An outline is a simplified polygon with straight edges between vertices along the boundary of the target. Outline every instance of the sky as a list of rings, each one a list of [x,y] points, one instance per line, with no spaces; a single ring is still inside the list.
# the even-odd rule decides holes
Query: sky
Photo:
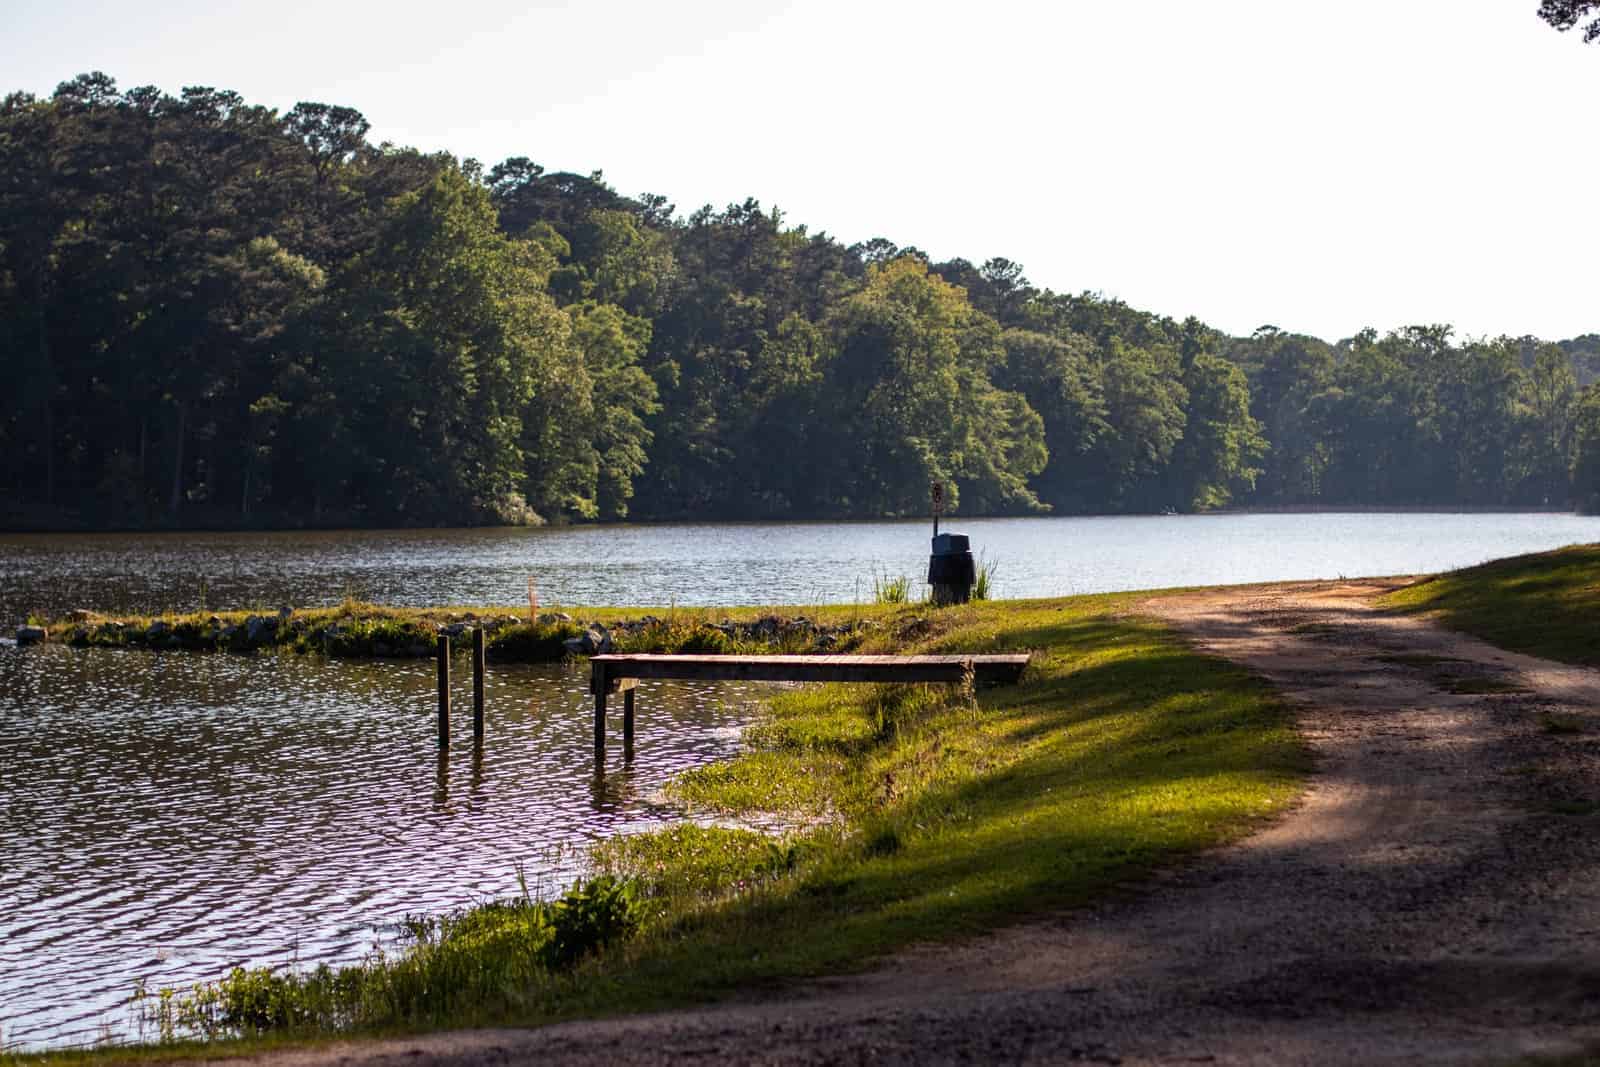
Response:
[[[1170,0],[694,2],[433,2],[165,0],[157,6],[95,0],[0,0],[0,90],[45,94],[74,74],[101,69],[124,87],[210,85],[283,110],[304,99],[355,107],[372,122],[372,138],[494,162],[524,155],[552,170],[599,171],[622,194],[662,193],[683,212],[756,198],[796,223],[851,243],[880,236],[942,258],[1019,261],[1033,285],[1062,292],[1093,291],[1163,315],[1197,317],[1237,335],[1266,324],[1336,340],[1362,329],[1449,322],[1462,337],[1535,334],[1553,339],[1600,331],[1599,218],[1591,203],[1600,145],[1592,130],[1600,96],[1600,49],[1537,19],[1537,0],[1349,0],[1320,4],[1265,0]]]

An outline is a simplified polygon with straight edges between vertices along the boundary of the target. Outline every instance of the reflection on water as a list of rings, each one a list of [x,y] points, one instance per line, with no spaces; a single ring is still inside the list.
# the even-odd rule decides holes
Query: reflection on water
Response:
[[[54,616],[75,608],[128,612],[320,606],[348,596],[408,606],[521,604],[531,575],[545,604],[614,605],[817,604],[871,600],[874,575],[925,576],[929,528],[920,522],[572,526],[568,528],[198,534],[0,535],[0,625],[14,623],[31,611]],[[997,568],[994,586],[1001,597],[1045,596],[1191,585],[1428,572],[1600,538],[1600,519],[1563,514],[1400,514],[1362,513],[950,520]]]
[[[124,1003],[138,979],[155,986],[215,977],[234,965],[352,961],[393,934],[393,924],[407,914],[433,913],[517,892],[519,864],[534,892],[556,892],[577,874],[584,845],[607,834],[648,828],[671,816],[648,800],[675,770],[735,753],[756,687],[641,682],[637,757],[629,764],[615,751],[596,777],[586,671],[574,668],[492,668],[487,683],[486,746],[472,746],[470,716],[456,723],[455,745],[442,756],[436,749],[434,676],[429,662],[366,662],[3,646],[0,657],[0,1037],[6,1048],[94,1041],[106,1022],[120,1030],[128,1015]],[[459,672],[456,699],[470,704],[470,672]]]

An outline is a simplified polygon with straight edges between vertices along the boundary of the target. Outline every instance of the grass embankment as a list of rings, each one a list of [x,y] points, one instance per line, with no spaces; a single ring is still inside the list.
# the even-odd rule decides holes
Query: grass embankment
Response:
[[[824,687],[781,694],[750,734],[744,756],[682,775],[671,788],[677,801],[699,813],[781,813],[800,828],[780,837],[689,824],[603,844],[594,856],[599,881],[551,906],[525,902],[487,906],[419,929],[420,940],[403,955],[340,971],[288,977],[242,972],[198,995],[167,1000],[167,1017],[210,1026],[216,1035],[370,1033],[488,1023],[529,1023],[680,1005],[807,976],[859,968],[872,958],[913,943],[953,939],[1094,900],[1131,878],[1239,834],[1291,802],[1307,762],[1283,706],[1266,685],[1237,667],[1192,653],[1159,624],[1123,614],[1132,598],[1113,596],[933,609],[910,606],[884,615],[863,652],[1033,651],[1033,664],[1021,685],[966,694],[953,687]]]
[[[1444,626],[1474,635],[1502,648],[1578,665],[1600,666],[1600,643],[1595,642],[1594,625],[1600,614],[1600,545],[1583,545],[1542,553],[1514,557],[1439,575],[1390,594],[1386,601],[1391,607],[1434,615]]]
[[[84,612],[59,620],[30,620],[45,628],[49,640],[78,647],[253,653],[272,650],[320,654],[338,658],[420,658],[434,655],[436,638],[442,632],[457,640],[456,651],[465,651],[475,627],[486,630],[487,658],[492,662],[551,662],[572,654],[566,645],[598,623],[618,652],[770,653],[843,652],[856,648],[884,610],[881,606],[819,608],[807,614],[775,614],[766,609],[670,609],[657,616],[619,608],[585,610],[581,619],[551,611],[530,619],[503,608],[393,608],[349,600],[336,606],[270,614],[247,612],[197,612],[111,618]]]

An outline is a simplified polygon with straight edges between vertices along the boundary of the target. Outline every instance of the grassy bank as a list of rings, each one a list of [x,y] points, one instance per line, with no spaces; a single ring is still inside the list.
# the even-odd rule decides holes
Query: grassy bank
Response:
[[[1439,575],[1389,595],[1386,603],[1402,610],[1431,613],[1446,627],[1472,634],[1502,648],[1575,664],[1600,667],[1600,645],[1595,642],[1594,625],[1600,614],[1600,545],[1583,545],[1543,553],[1514,557]]]
[[[827,687],[783,693],[749,734],[744,756],[682,775],[672,786],[673,798],[695,814],[778,815],[797,828],[781,836],[693,825],[607,842],[594,855],[597,880],[557,902],[509,901],[419,925],[409,951],[355,968],[291,975],[245,972],[205,989],[147,1001],[153,1020],[200,1026],[219,1037],[318,1039],[331,1033],[373,1033],[490,1023],[525,1023],[672,1006],[865,965],[874,957],[914,943],[950,940],[1100,898],[1131,878],[1237,835],[1286,806],[1296,793],[1306,760],[1283,707],[1266,686],[1238,668],[1189,652],[1166,628],[1127,614],[1130,596],[878,610],[859,647],[868,652],[1033,651],[1035,660],[1021,685],[971,693],[951,687]]]
[[[623,608],[587,609],[578,618],[566,612],[518,613],[506,608],[395,608],[349,600],[331,607],[266,614],[236,611],[108,617],[82,611],[61,619],[30,619],[51,641],[78,647],[254,653],[273,650],[342,658],[422,658],[434,655],[437,636],[446,633],[462,651],[470,644],[472,629],[485,629],[489,662],[552,662],[573,654],[568,642],[580,639],[592,629],[618,652],[781,653],[842,652],[855,650],[885,612],[882,605],[822,608],[778,613],[765,609],[668,608],[653,614]]]

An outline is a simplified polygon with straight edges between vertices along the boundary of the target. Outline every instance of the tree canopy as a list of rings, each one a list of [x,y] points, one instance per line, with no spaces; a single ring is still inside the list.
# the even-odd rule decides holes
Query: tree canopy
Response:
[[[1558,30],[1565,31],[1573,28],[1600,8],[1600,0],[1541,0],[1538,15]],[[1591,19],[1584,28],[1584,41],[1590,43],[1600,38],[1600,15]]]
[[[0,526],[243,526],[913,515],[925,511],[929,482],[946,483],[950,505],[967,514],[1079,513],[1254,506],[1566,505],[1600,500],[1600,435],[1594,415],[1600,339],[1464,338],[1437,324],[1329,341],[1264,326],[1245,338],[1108,299],[1037,288],[1011,259],[939,261],[884,237],[848,246],[753,199],[681,215],[659,195],[624,196],[595,173],[552,173],[524,156],[490,166],[367,141],[368,122],[352,108],[306,102],[281,114],[214,87],[123,89],[98,72],[62,84],[47,100],[16,92],[0,103]]]

